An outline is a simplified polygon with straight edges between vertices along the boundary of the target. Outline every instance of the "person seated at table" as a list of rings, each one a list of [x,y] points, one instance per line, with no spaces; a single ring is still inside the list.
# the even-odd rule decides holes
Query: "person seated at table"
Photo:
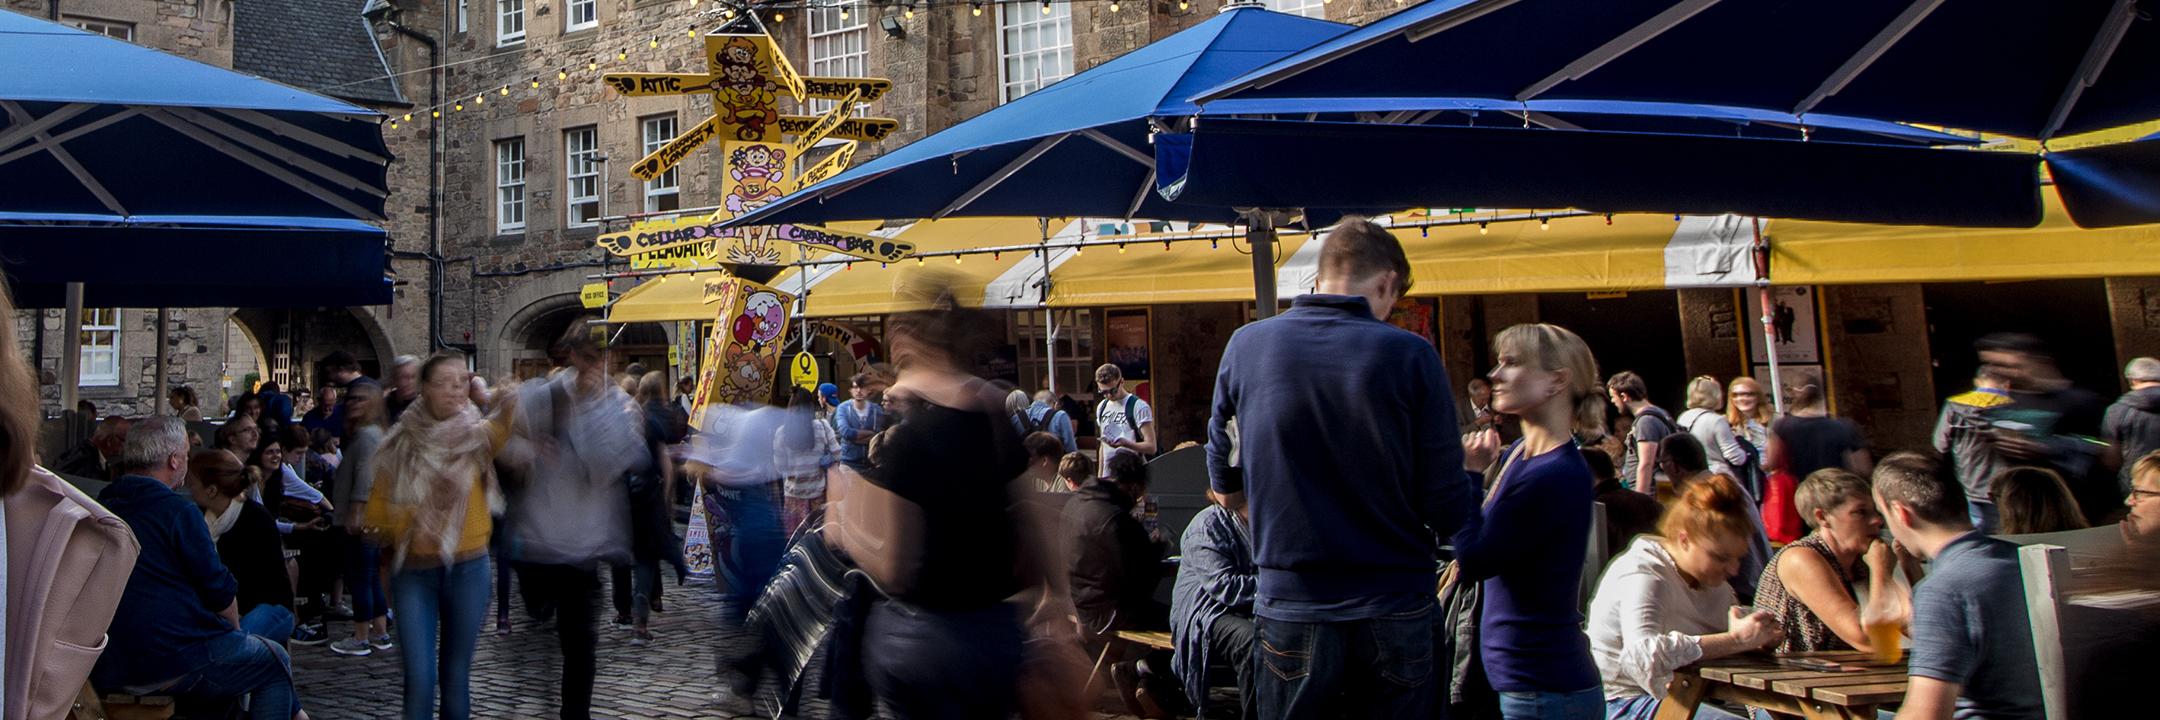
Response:
[[[2051,469],[2022,466],[2007,469],[1997,474],[1990,482],[1990,495],[2000,519],[1997,535],[2016,535],[2059,532],[2089,528],[2079,503],[2061,476]]]
[[[1591,602],[1587,631],[1602,679],[1608,720],[1646,720],[1655,716],[1676,670],[1696,662],[1773,647],[1783,640],[1783,632],[1770,612],[1739,609],[1731,586],[1724,581],[1739,570],[1751,533],[1759,532],[1749,516],[1751,502],[1735,482],[1722,476],[1712,475],[1682,485],[1660,524],[1660,534],[1637,537],[1629,549],[1608,567]],[[1705,704],[1696,714],[1696,718],[1731,718],[1732,714]]]
[[[1664,475],[1673,480],[1671,487],[1676,497],[1690,483],[1709,478],[1724,478],[1739,487],[1735,478],[1711,472],[1705,449],[1698,439],[1687,433],[1675,433],[1660,441],[1659,462]],[[1758,501],[1741,488],[1747,518],[1753,529],[1747,538],[1746,551],[1741,560],[1739,572],[1727,579],[1741,604],[1753,604],[1756,591],[1756,583],[1771,554],[1767,537],[1758,508]]]
[[[130,419],[118,416],[108,416],[97,423],[93,432],[83,443],[61,455],[50,467],[56,473],[92,480],[108,481],[114,478],[119,458],[132,423]]]
[[[1873,472],[1873,496],[1894,539],[1905,548],[1931,561],[1927,578],[1914,587],[1908,690],[1897,717],[1901,720],[1938,720],[1948,718],[2042,718],[2041,689],[2016,545],[1974,531],[1962,486],[1934,458],[1914,453],[1899,453],[1885,459]]]
[[[1060,546],[1064,548],[1070,595],[1090,657],[1097,657],[1120,630],[1151,630],[1167,628],[1167,611],[1152,599],[1161,574],[1161,550],[1149,538],[1147,531],[1131,511],[1148,485],[1148,471],[1138,453],[1116,453],[1109,465],[1109,476],[1075,487],[1077,498],[1064,504],[1060,526]],[[1111,658],[1121,666],[1113,669],[1113,677],[1133,714],[1144,714],[1145,705],[1138,704],[1135,657],[1115,657]]]
[[[1195,516],[1181,537],[1181,559],[1172,593],[1171,624],[1175,649],[1173,664],[1188,699],[1201,718],[1230,716],[1226,711],[1211,712],[1208,703],[1208,670],[1211,665],[1226,665],[1234,670],[1241,699],[1237,718],[1257,718],[1257,699],[1254,694],[1252,652],[1256,637],[1253,604],[1257,588],[1257,567],[1252,557],[1249,519],[1240,498],[1227,498],[1210,490],[1207,494],[1212,503]]]
[[[1022,446],[1027,451],[1028,465],[1023,472],[1024,486],[1032,490],[1047,490],[1055,486],[1063,486],[1057,473],[1065,451],[1062,444],[1055,435],[1044,432],[1027,433],[1022,439]]]
[[[282,646],[261,634],[278,625],[290,629],[293,616],[279,608],[253,613],[243,621],[236,600],[239,585],[221,561],[201,509],[176,490],[184,484],[189,461],[185,427],[177,417],[163,416],[144,419],[129,432],[121,462],[122,476],[99,493],[98,501],[127,523],[141,547],[108,633],[109,645],[92,670],[92,684],[102,691],[171,694],[181,699],[182,711],[213,710],[247,696],[250,716],[256,720],[305,718],[293,689],[289,658]]]
[[[1818,470],[1798,485],[1795,494],[1796,509],[1812,532],[1780,550],[1761,573],[1755,605],[1775,615],[1786,637],[1776,650],[1780,653],[1849,650],[1874,650],[1861,622],[1855,587],[1865,583],[1872,598],[1889,591],[1897,559],[1889,543],[1880,539],[1882,519],[1875,506],[1867,480],[1840,467]]]
[[[237,583],[236,603],[245,627],[256,616],[276,608],[290,614],[295,607],[293,587],[289,582],[280,537],[272,514],[260,503],[246,497],[252,480],[240,461],[225,450],[203,450],[192,453],[188,463],[188,488],[208,525],[220,559]],[[286,644],[294,628],[289,615],[283,626],[263,625],[259,634],[281,645]]]

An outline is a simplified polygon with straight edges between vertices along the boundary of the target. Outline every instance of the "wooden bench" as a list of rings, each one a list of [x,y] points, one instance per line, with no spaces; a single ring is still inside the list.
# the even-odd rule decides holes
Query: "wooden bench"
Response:
[[[1876,706],[1901,702],[1906,692],[1907,668],[1903,662],[1886,663],[1873,660],[1869,653],[1858,652],[1795,653],[1789,656],[1825,660],[1858,670],[1836,671],[1798,668],[1779,664],[1769,656],[1747,655],[1707,662],[1677,671],[1656,716],[1657,720],[1689,720],[1703,701],[1716,699],[1814,720],[1850,719],[1871,720],[1876,717]]]
[[[165,720],[175,715],[174,697],[167,695],[138,695],[123,693],[99,693],[86,681],[68,716],[69,720]]]
[[[1118,631],[1117,636],[1122,641],[1140,645],[1155,649],[1169,651],[1174,650],[1174,643],[1170,634],[1166,631],[1128,631]]]

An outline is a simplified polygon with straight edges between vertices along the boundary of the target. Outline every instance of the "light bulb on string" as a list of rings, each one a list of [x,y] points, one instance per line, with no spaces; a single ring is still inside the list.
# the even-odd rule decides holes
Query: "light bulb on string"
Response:
[[[972,16],[979,17],[982,15],[982,6],[980,2],[970,2]]]
[[[1215,240],[1211,239],[1210,244],[1211,250],[1219,250],[1219,240]]]
[[[1540,218],[1540,227],[1541,231],[1545,230],[1549,230],[1549,218]]]
[[[1166,252],[1171,250],[1171,242],[1166,240],[1163,244],[1164,248]]]
[[[954,255],[954,264],[958,265],[962,263],[962,255]]]
[[[484,93],[475,96],[475,101],[476,106],[484,104]]]
[[[1487,222],[1481,221],[1478,224],[1480,235],[1486,235],[1489,231]]]
[[[567,68],[562,68],[558,70],[558,81],[562,81],[567,80]]]
[[[783,13],[776,11],[773,16],[774,23],[779,23],[784,21],[784,17]]]
[[[1047,1],[1041,3],[1041,13],[1044,15],[1048,15],[1052,12],[1051,3]]]
[[[440,118],[441,116],[439,109],[432,112],[432,118]]]
[[[540,84],[539,78],[535,77],[531,80],[530,85],[531,89],[538,89]]]
[[[1109,6],[1109,8],[1112,13],[1116,13],[1120,12],[1120,3],[1116,0],[1112,0]]]
[[[904,6],[904,17],[911,20],[914,16],[914,9],[912,5]]]
[[[925,262],[924,258],[918,256],[918,267],[923,266]]]
[[[499,95],[504,96],[508,96],[510,89],[510,85],[504,85],[499,91]]]
[[[389,123],[389,129],[394,130],[398,129],[399,124],[396,120]]]
[[[697,31],[695,25],[689,27],[687,31],[687,36],[693,39],[697,37]]]
[[[1604,217],[1605,219],[1605,224],[1609,226],[1613,224],[1614,215],[1611,213],[1606,213]]]
[[[588,60],[588,70],[593,71],[597,69],[597,60]]]
[[[453,111],[462,111],[462,102],[454,104]]]
[[[1188,0],[1180,0],[1178,4],[1178,8],[1181,13],[1189,9],[1189,4]]]
[[[620,49],[618,52],[618,61],[627,60],[627,49]]]
[[[403,115],[402,120],[406,122],[411,122],[412,116],[409,112]]]
[[[659,39],[657,35],[654,35],[649,41],[649,48],[653,49],[657,49],[659,44]]]
[[[1118,246],[1118,252],[1123,255],[1126,251],[1126,247],[1125,244],[1121,243]]]
[[[842,20],[846,20],[850,18],[850,13],[846,6],[842,5],[838,10],[838,17]]]

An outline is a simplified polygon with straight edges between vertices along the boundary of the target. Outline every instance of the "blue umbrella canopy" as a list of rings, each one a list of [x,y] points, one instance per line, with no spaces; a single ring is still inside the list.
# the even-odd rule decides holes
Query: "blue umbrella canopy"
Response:
[[[0,189],[0,261],[27,306],[47,302],[30,284],[78,282],[130,287],[86,290],[115,304],[154,306],[381,303],[389,300],[383,232],[368,223],[383,221],[387,154],[375,111],[250,76],[11,12],[0,12]],[[187,271],[174,258],[297,255],[311,239],[337,246],[323,251],[334,258],[306,283],[275,290],[226,270]],[[239,294],[213,290],[237,284],[251,288]]]
[[[1199,109],[1190,100],[1198,91],[1347,30],[1349,26],[1254,8],[1236,8],[891,152],[730,222],[735,225],[956,216],[1142,217],[1167,220],[1230,221],[1238,216],[1228,207],[1173,203],[1153,194],[1154,158],[1148,147],[1149,117],[1187,115]]]
[[[1227,98],[1395,96],[1474,97],[1511,101],[1548,99],[1639,100],[1759,108],[1801,115],[1820,113],[1932,124],[2035,138],[2102,129],[2160,117],[2160,29],[2136,0],[1808,0],[1599,0],[1429,0],[1203,91],[1201,102]]]

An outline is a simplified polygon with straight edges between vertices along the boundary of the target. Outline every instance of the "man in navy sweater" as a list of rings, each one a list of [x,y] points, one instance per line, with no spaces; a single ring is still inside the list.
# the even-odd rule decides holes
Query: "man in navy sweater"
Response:
[[[1399,242],[1385,229],[1360,218],[1347,218],[1324,239],[1316,293],[1296,298],[1290,311],[1237,330],[1222,355],[1209,426],[1208,463],[1213,489],[1235,500],[1242,493],[1249,508],[1258,576],[1257,696],[1261,718],[1305,718],[1349,710],[1352,717],[1429,717],[1439,694],[1432,659],[1438,537],[1451,536],[1477,504],[1466,473],[1454,404],[1440,359],[1430,343],[1381,319],[1408,288],[1411,270]],[[1238,444],[1233,465],[1229,424],[1235,420]]]

